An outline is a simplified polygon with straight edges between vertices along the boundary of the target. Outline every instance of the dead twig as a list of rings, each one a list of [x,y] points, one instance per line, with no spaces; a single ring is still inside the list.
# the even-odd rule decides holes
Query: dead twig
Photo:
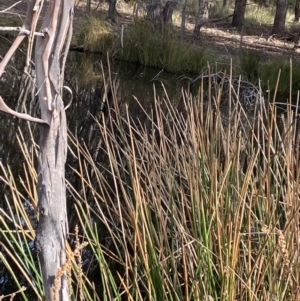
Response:
[[[0,31],[15,31],[20,33],[21,34],[28,35],[32,32],[31,31],[26,29],[22,27],[0,27]],[[36,36],[45,36],[45,34],[44,33],[36,32],[33,34]]]
[[[0,12],[0,13],[4,13],[8,11],[14,7],[15,6],[22,2],[23,1],[21,1],[14,3],[14,4],[7,8],[1,11]]]
[[[13,110],[8,107],[3,100],[1,96],[0,97],[0,111],[2,111],[4,112],[12,115],[25,120],[34,122],[44,124],[48,124],[47,122],[39,118],[36,118],[24,113],[20,113]]]

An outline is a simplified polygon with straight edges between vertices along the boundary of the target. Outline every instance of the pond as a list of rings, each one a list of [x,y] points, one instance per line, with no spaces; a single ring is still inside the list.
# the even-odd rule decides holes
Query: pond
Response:
[[[70,100],[69,88],[73,93],[71,107],[66,111],[69,131],[88,148],[91,153],[95,153],[100,141],[99,127],[97,123],[103,111],[107,110],[107,104],[113,106],[110,87],[112,83],[117,94],[118,104],[125,113],[125,105],[128,105],[132,117],[142,119],[144,114],[140,107],[139,103],[150,112],[155,96],[158,101],[161,97],[166,97],[166,92],[172,101],[180,101],[181,87],[187,87],[187,80],[183,79],[180,75],[167,73],[162,70],[147,68],[138,65],[121,62],[108,66],[106,62],[102,64],[102,59],[100,55],[82,54],[73,52],[69,54],[65,75],[65,84],[69,89],[65,88],[64,97],[66,103]],[[23,137],[21,144],[29,149],[33,149],[34,141],[38,142],[39,136],[38,126],[0,112],[0,123],[1,127],[0,136],[0,158],[4,166],[9,166],[20,190],[26,198],[26,192],[22,187],[21,182],[25,177],[23,166],[25,159],[21,151],[17,137]],[[13,60],[9,65],[0,83],[1,95],[9,107],[18,111],[27,112],[34,116],[39,116],[39,110],[36,96],[30,92],[25,97],[19,97],[23,88],[22,70],[24,63],[25,53],[19,49]],[[0,260],[0,295],[16,291],[16,287],[8,271]],[[77,166],[77,160],[69,153],[66,171],[67,180],[80,190],[80,183],[77,184],[70,166]],[[0,206],[4,211],[8,211],[8,206],[5,200],[5,194],[9,200],[12,194],[2,180],[0,184],[1,189]],[[34,208],[29,206],[32,200],[28,198],[24,200],[24,207],[32,218],[33,227],[36,223]],[[73,198],[68,196],[69,214],[70,224],[76,224],[75,216],[71,214],[73,210]],[[29,240],[28,245],[30,249],[34,248],[33,242]],[[6,49],[2,47],[0,55],[4,56]],[[33,157],[34,163],[37,168],[37,158]],[[21,278],[21,283],[26,284],[25,280]],[[13,223],[7,223],[13,228]],[[1,177],[4,171],[0,171]],[[4,239],[0,234],[0,240]]]
[[[99,150],[102,137],[98,123],[100,119],[110,113],[108,107],[120,107],[120,115],[126,115],[126,108],[128,105],[130,118],[140,121],[143,126],[143,121],[147,119],[145,114],[152,114],[154,100],[159,102],[162,98],[169,98],[171,102],[180,105],[182,101],[181,90],[189,90],[189,84],[193,81],[188,75],[172,74],[159,70],[122,62],[108,64],[100,55],[82,54],[73,52],[69,54],[65,78],[64,100],[66,104],[72,99],[71,107],[66,111],[69,130],[77,139],[81,145],[91,153],[95,162],[105,171],[105,159]],[[24,205],[32,217],[33,227],[36,223],[34,209],[26,207],[32,200],[26,198],[26,190],[22,190],[21,179],[31,180],[25,177],[23,166],[25,159],[20,149],[16,134],[23,137],[21,144],[31,150],[34,146],[34,141],[38,141],[38,126],[2,113],[0,113],[1,132],[0,157],[3,164],[9,166],[20,190],[25,196]],[[24,53],[20,49],[8,68],[0,83],[1,94],[6,102],[10,107],[19,111],[26,111],[34,116],[39,116],[39,110],[36,95],[30,93],[23,98],[19,97],[22,84],[22,74],[19,70],[23,67]],[[76,155],[69,152],[66,168],[66,177],[70,184],[80,193],[82,188],[81,180],[76,177],[74,170],[79,164]],[[0,261],[0,295],[12,292],[16,290],[10,275]],[[74,208],[74,199],[71,193],[67,193],[70,230],[78,223]],[[0,185],[1,189],[0,207],[6,210],[7,206],[4,195],[10,198],[10,192],[2,181]],[[91,272],[93,265],[98,266],[92,262],[93,254],[86,247],[83,259],[89,262],[88,266]],[[36,168],[37,160],[33,152],[32,159]],[[28,246],[32,250],[33,246],[32,241],[28,241]],[[198,81],[191,89],[197,90]],[[91,279],[99,276],[99,268],[97,273]],[[4,54],[6,50],[1,50],[0,55]],[[91,176],[90,170],[87,169],[88,176]],[[113,93],[117,94],[115,98],[111,97]],[[14,228],[14,224],[10,223],[11,228]],[[69,90],[73,91],[71,97]],[[22,283],[26,284],[24,278]]]

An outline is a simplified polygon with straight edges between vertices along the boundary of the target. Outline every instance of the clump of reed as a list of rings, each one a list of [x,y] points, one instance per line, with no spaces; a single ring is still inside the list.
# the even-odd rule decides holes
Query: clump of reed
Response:
[[[119,39],[117,30],[106,22],[97,16],[92,15],[87,17],[82,24],[80,29],[76,32],[74,34],[73,40],[78,44],[83,46],[86,51],[102,53],[106,55],[107,53],[111,56],[113,56],[115,52],[119,49]]]
[[[168,26],[163,29],[154,30],[152,26],[144,20],[139,20],[131,26],[123,28],[125,30],[118,29],[102,21],[95,16],[90,16],[82,26],[80,33],[77,34],[77,43],[84,44],[84,48],[89,51],[102,53],[112,58],[141,64],[147,66],[164,68],[169,71],[174,72],[182,71],[183,72],[196,72],[204,67],[208,61],[212,61],[212,56],[201,48],[190,44],[186,42],[181,42],[174,29]]]
[[[124,61],[135,62],[147,66],[163,68],[171,72],[197,72],[205,67],[208,61],[212,61],[212,56],[201,47],[190,44],[185,41],[181,41],[177,33],[172,27],[168,26],[161,30],[157,29],[155,32],[150,25],[144,21],[137,21],[124,35],[124,46],[121,57]]]
[[[73,176],[67,180],[68,198],[76,214],[72,216],[72,223],[77,222],[79,229],[80,246],[85,240],[88,244],[82,252],[79,269],[75,260],[72,261],[73,297],[79,289],[84,300],[267,300],[275,298],[279,300],[296,300],[299,296],[299,180],[297,132],[293,110],[288,106],[286,117],[279,117],[274,106],[268,104],[268,109],[258,113],[252,127],[245,137],[240,121],[245,119],[245,111],[229,96],[229,104],[233,108],[228,117],[230,122],[224,124],[218,104],[219,92],[205,94],[201,83],[198,94],[194,97],[187,91],[183,91],[180,106],[174,105],[167,95],[161,99],[155,98],[152,112],[144,112],[145,120],[135,120],[127,106],[118,105],[117,99],[107,118],[97,121],[97,129],[101,132],[100,157],[95,161],[93,150],[89,150],[70,133],[69,147],[74,151],[68,175],[73,171]],[[26,214],[22,208],[22,195],[11,175],[2,178],[18,198],[13,203],[8,202],[9,213],[1,217],[1,234],[7,243],[17,239],[24,244],[33,238],[34,232],[27,233],[30,223],[23,225]],[[35,184],[36,178],[32,160],[26,159],[25,164],[29,180],[22,182],[26,193],[36,200]],[[16,255],[20,253],[15,244],[10,246],[15,251],[6,254],[17,262],[23,261]],[[4,229],[2,225],[8,220],[12,220],[17,211],[19,218]],[[28,285],[35,286],[40,277],[36,272]],[[24,158],[31,158],[30,151],[24,149]],[[23,276],[30,274],[27,270],[21,269]],[[214,105],[203,105],[205,100]],[[76,239],[71,235],[70,245]]]
[[[271,95],[278,93],[276,101],[286,102],[291,97],[290,94],[293,93],[293,99],[292,101],[295,105],[297,98],[297,92],[300,88],[300,80],[299,63],[296,61],[286,57],[276,58],[261,56],[258,52],[251,50],[240,51],[239,58],[239,63],[238,65],[244,73],[250,81],[257,83],[257,79],[260,78],[264,91],[271,91]],[[273,70],[280,70],[280,75],[278,78],[278,73]],[[241,71],[237,69],[235,73],[236,74]]]

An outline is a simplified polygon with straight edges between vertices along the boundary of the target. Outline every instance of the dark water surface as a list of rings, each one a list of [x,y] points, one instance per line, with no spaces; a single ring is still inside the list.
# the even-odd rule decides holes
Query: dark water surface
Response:
[[[101,67],[101,57],[96,55],[82,54],[73,52],[69,54],[68,61],[65,73],[65,85],[71,89],[73,94],[73,99],[71,107],[67,111],[67,117],[69,130],[80,138],[86,138],[80,136],[80,132],[84,136],[84,128],[89,126],[90,115],[96,116],[103,108],[103,103],[108,101],[110,106],[112,106],[111,92],[110,87],[110,78],[116,88],[119,105],[129,104],[129,109],[136,109],[138,105],[136,99],[145,107],[150,107],[154,99],[154,87],[158,96],[165,97],[165,88],[170,99],[179,99],[181,87],[187,85],[180,75],[167,73],[162,70],[144,67],[139,65],[122,62],[115,64],[111,64],[109,68],[105,62]],[[22,70],[24,66],[25,52],[19,49],[11,62],[7,68],[5,73],[0,80],[0,93],[4,100],[10,108],[22,112],[26,111],[32,115],[38,117],[39,113],[37,98],[30,92],[25,99],[19,99],[22,82]],[[6,142],[0,145],[0,157],[3,163],[18,164],[20,158],[17,153],[14,136],[19,126],[24,132],[28,126],[27,122],[18,119],[1,112],[0,111],[1,136],[1,140]],[[67,105],[70,98],[69,92],[65,89],[64,100]],[[0,47],[0,55],[3,57],[7,48],[5,47]],[[37,126],[31,123],[33,129]],[[107,88],[105,93],[105,84],[106,82]]]
[[[85,146],[92,155],[95,162],[100,163],[99,143],[102,136],[97,121],[107,114],[110,108],[119,105],[121,114],[125,113],[126,105],[128,105],[130,117],[134,119],[139,119],[142,124],[145,119],[145,113],[140,107],[140,103],[149,114],[155,99],[159,100],[168,97],[175,105],[181,101],[181,90],[186,89],[191,81],[188,77],[180,74],[171,74],[160,70],[123,62],[108,63],[101,56],[83,53],[71,52],[68,57],[67,66],[65,72],[65,86],[63,98],[66,106],[72,97],[72,104],[66,112],[69,131],[77,138],[80,144]],[[35,142],[39,141],[38,125],[30,123],[0,112],[0,159],[5,166],[9,166],[20,190],[26,198],[26,191],[22,190],[21,179],[26,179],[23,167],[25,160],[16,137],[22,133],[24,140],[21,144],[32,151]],[[39,117],[39,107],[37,99],[30,86],[24,96],[20,98],[24,77],[22,73],[26,53],[19,49],[7,68],[5,73],[0,80],[0,94],[9,107],[20,112],[26,112],[35,117]],[[78,161],[69,151],[66,167],[66,177],[76,191],[80,191],[82,186],[81,180],[76,177],[72,168],[78,168]],[[0,258],[0,295],[11,293],[17,290],[9,272],[4,266]],[[74,229],[74,225],[78,223],[74,208],[74,198],[67,193],[67,199],[70,229]],[[0,181],[0,206],[4,211],[8,211],[5,198],[11,199],[11,194],[6,184]],[[9,46],[7,41],[0,46],[0,54],[3,58]],[[91,260],[92,254],[86,247],[85,252],[85,259]],[[24,208],[38,200],[24,200]],[[37,159],[35,153],[32,158],[37,169]],[[27,241],[28,246],[33,249],[33,241]],[[33,210],[33,217],[32,224],[36,223]],[[0,241],[4,240],[0,232]],[[114,92],[116,96],[114,100],[112,96]],[[16,228],[11,223],[11,229]],[[0,177],[4,172],[0,170]],[[69,90],[73,91],[71,97]],[[24,278],[22,284],[26,285]],[[0,247],[0,253],[4,250]]]
[[[166,73],[162,70],[147,68],[138,65],[121,62],[109,65],[101,62],[102,57],[95,55],[74,53],[69,54],[67,66],[65,72],[65,86],[72,90],[73,98],[71,107],[66,111],[69,129],[92,153],[97,146],[100,138],[99,129],[94,118],[100,118],[101,112],[107,110],[107,105],[114,106],[110,87],[112,82],[115,88],[118,104],[121,108],[128,104],[131,116],[138,118],[143,118],[140,108],[136,99],[149,111],[154,101],[154,89],[159,98],[165,97],[165,88],[172,101],[179,101],[181,88],[187,84],[179,75]],[[24,138],[24,144],[29,150],[33,148],[34,141],[39,142],[39,126],[0,112],[0,159],[4,166],[9,166],[20,190],[26,198],[26,192],[22,190],[21,179],[25,179],[23,166],[25,159],[21,152],[16,136],[22,134]],[[26,53],[22,49],[17,51],[0,80],[0,94],[9,107],[20,112],[26,112],[35,117],[39,117],[39,108],[36,95],[32,94],[30,86],[28,92],[24,97],[20,97],[20,88],[24,82],[22,72]],[[0,260],[0,295],[15,292],[17,288],[8,271]],[[5,196],[9,199],[11,195],[7,185],[0,181],[0,206],[3,210],[8,212]],[[76,167],[77,161],[69,153],[66,171],[66,178],[76,187],[77,183],[69,165]],[[68,197],[69,216],[70,224],[77,223],[72,214],[73,210],[73,199]],[[7,41],[0,46],[0,56],[4,56],[9,46]],[[64,99],[66,105],[70,99],[70,94],[65,88]],[[34,201],[29,199],[24,202],[24,207]],[[33,249],[33,241],[27,244]],[[26,281],[21,279],[21,283],[26,286]],[[37,160],[35,156],[34,161],[37,169]],[[0,241],[5,242],[0,233]],[[28,290],[25,295],[31,295]],[[0,252],[4,251],[0,246]],[[11,224],[12,230],[15,225]],[[77,187],[80,189],[80,182]],[[18,296],[13,299],[18,300]]]

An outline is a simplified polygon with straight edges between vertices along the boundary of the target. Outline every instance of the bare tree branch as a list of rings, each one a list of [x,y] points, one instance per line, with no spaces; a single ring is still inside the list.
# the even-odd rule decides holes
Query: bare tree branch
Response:
[[[0,95],[0,111],[2,111],[4,112],[12,115],[25,120],[48,125],[49,124],[45,121],[41,119],[33,117],[29,115],[24,113],[20,113],[13,110],[8,107],[3,100],[3,99]]]
[[[30,60],[32,49],[33,39],[36,34],[35,31],[36,25],[42,8],[43,0],[29,0],[27,11],[26,18],[22,27],[18,27],[19,29],[19,33],[8,51],[3,59],[0,63],[0,77],[1,77],[8,63],[22,42],[26,36],[29,36],[29,44],[28,48],[26,61],[28,65]],[[41,119],[30,116],[30,115],[17,112],[9,108],[5,103],[2,97],[0,95],[0,111],[7,112],[5,113],[11,114],[19,118],[39,123],[48,124],[49,123]]]
[[[20,3],[22,3],[22,1],[18,1],[20,2],[15,3],[9,7],[1,11],[0,12],[0,13],[4,13],[8,11],[14,7],[15,6],[19,4]]]
[[[20,34],[29,35],[30,35],[31,31],[26,29],[23,27],[0,27],[0,31],[16,31],[20,33]],[[38,32],[34,32],[34,35],[37,36],[46,36],[42,33]]]

